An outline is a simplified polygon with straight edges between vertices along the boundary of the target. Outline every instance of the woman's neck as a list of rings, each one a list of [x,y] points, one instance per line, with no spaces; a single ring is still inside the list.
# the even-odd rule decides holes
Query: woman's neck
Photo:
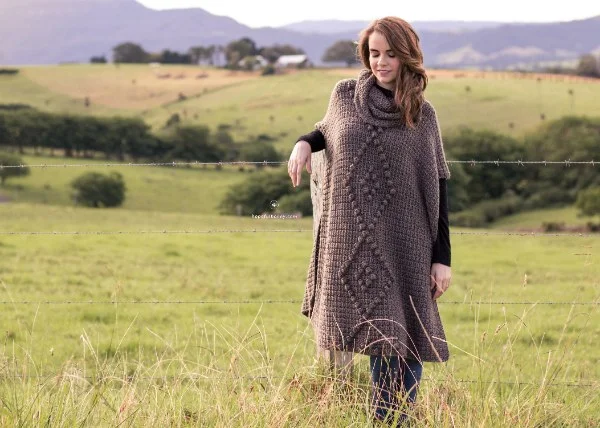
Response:
[[[375,86],[385,95],[391,98],[392,97],[394,96],[394,92],[391,90],[383,87],[376,83]]]

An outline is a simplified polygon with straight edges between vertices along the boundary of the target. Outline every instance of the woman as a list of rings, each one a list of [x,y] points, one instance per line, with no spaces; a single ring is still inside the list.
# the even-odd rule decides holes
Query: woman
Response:
[[[290,156],[288,171],[294,186],[298,186],[304,165],[320,188],[319,194],[313,193],[313,205],[319,215],[315,217],[315,239],[310,261],[302,310],[314,326],[318,348],[370,355],[375,417],[381,420],[396,403],[395,398],[398,386],[408,392],[408,402],[414,402],[424,361],[447,361],[449,354],[436,300],[449,287],[451,275],[446,193],[446,179],[450,178],[435,110],[422,94],[428,83],[418,36],[408,22],[396,17],[387,17],[375,21],[361,33],[357,51],[365,68],[356,79],[345,79],[335,84],[324,119],[317,123],[313,132],[300,138]],[[321,169],[312,174],[311,153],[323,150]]]

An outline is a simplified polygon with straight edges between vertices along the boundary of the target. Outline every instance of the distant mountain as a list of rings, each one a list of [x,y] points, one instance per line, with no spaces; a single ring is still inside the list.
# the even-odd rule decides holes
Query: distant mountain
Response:
[[[213,15],[200,8],[157,11],[147,8],[133,0],[0,0],[0,64],[50,64],[64,62],[87,62],[91,56],[102,55],[112,56],[112,47],[124,41],[139,43],[148,51],[156,52],[166,48],[185,51],[193,45],[226,44],[232,40],[247,36],[261,46],[277,43],[287,43],[302,48],[317,65],[327,47],[340,39],[356,39],[360,28],[364,27],[365,22],[320,21],[316,23],[298,23],[306,29],[312,26],[336,28],[343,31],[333,34],[314,32],[306,33],[288,28],[251,28],[226,17]],[[421,38],[427,66],[466,67],[490,67],[501,68],[544,61],[558,61],[577,59],[581,54],[600,50],[600,16],[586,20],[545,24],[518,24],[439,22],[414,22]]]
[[[483,67],[504,68],[518,64],[528,64],[544,62],[556,62],[579,58],[582,54],[598,51],[600,47],[600,16],[592,18],[567,22],[536,24],[507,24],[492,28],[481,29],[473,32],[455,34],[426,32],[421,33],[422,46],[429,58],[430,63],[441,66],[457,67],[478,66]]]
[[[307,20],[278,27],[280,28],[304,33],[327,34],[332,34],[348,32],[358,32],[369,25],[371,21],[351,21],[329,20]],[[502,22],[482,21],[412,21],[411,24],[418,32],[424,31],[441,32],[457,32],[472,31],[484,28],[492,28],[502,25]]]

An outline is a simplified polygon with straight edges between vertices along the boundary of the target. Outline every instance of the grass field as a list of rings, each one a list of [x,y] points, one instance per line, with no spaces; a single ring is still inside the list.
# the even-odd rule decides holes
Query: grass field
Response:
[[[123,208],[99,210],[71,206],[68,182],[87,170],[107,171],[100,161],[26,156],[28,164],[98,163],[97,167],[33,168],[29,177],[10,179],[0,193],[10,202],[0,203],[0,323],[4,337],[0,345],[0,426],[368,426],[368,358],[357,355],[355,375],[347,385],[329,378],[316,358],[312,330],[300,310],[312,241],[312,219],[264,219],[218,215],[216,208],[229,185],[254,177],[250,171],[153,167],[109,167],[122,172],[129,191]],[[426,363],[419,403],[409,414],[425,427],[599,426],[600,349],[597,343],[600,336],[598,239],[594,237],[473,235],[451,227],[453,285],[439,303],[450,347],[451,359],[445,364]],[[188,121],[235,124],[238,139],[264,132],[279,136],[278,146],[289,153],[295,135],[305,132],[322,114],[333,83],[352,72],[345,70],[305,72],[267,78],[224,76],[220,82],[188,77],[164,84],[156,83],[148,67],[62,66],[24,69],[22,76],[0,78],[0,95],[4,102],[25,102],[50,111],[87,112],[79,103],[100,82],[104,82],[93,96],[89,113],[140,115],[156,126],[185,107]],[[464,123],[508,131],[507,122],[514,122],[513,133],[520,134],[537,125],[541,108],[549,119],[569,112],[600,114],[591,83],[508,79],[467,73],[462,77],[440,72],[432,81],[429,94],[447,130]],[[571,208],[518,214],[493,225],[500,230],[536,227],[543,221],[583,222]],[[180,91],[201,96],[172,104]],[[160,91],[153,102],[143,100],[147,91]],[[70,86],[60,81],[62,75],[76,83]],[[187,72],[187,68],[173,68],[172,74]],[[239,232],[199,233],[215,229]],[[573,105],[566,91],[574,87]]]
[[[203,171],[148,167],[122,167],[132,198],[122,209],[96,210],[69,206],[65,185],[82,168],[34,169],[31,176],[12,180],[21,195],[10,203],[0,204],[3,232],[105,232],[91,235],[0,235],[0,322],[5,331],[0,363],[4,406],[0,421],[9,423],[50,413],[64,424],[80,423],[86,414],[90,423],[107,424],[123,416],[130,425],[195,422],[201,425],[219,425],[234,417],[235,425],[303,425],[313,414],[336,425],[365,424],[368,399],[367,359],[359,356],[350,395],[335,394],[315,363],[312,330],[299,311],[312,239],[310,218],[278,220],[217,216],[213,209],[226,184],[245,179],[252,173],[233,171]],[[513,420],[526,427],[553,422],[584,426],[595,421],[600,405],[597,399],[583,401],[581,393],[598,387],[600,352],[595,342],[600,330],[598,268],[595,238],[567,237],[519,237],[463,235],[453,228],[453,286],[439,304],[453,355],[446,365],[426,364],[421,406],[415,415],[427,426],[453,426],[434,410],[442,402],[463,425],[487,425],[502,415],[500,426]],[[248,233],[134,233],[141,231],[200,231],[209,229],[260,230]],[[171,192],[154,191],[141,177],[169,181]],[[45,186],[57,193],[44,196],[60,203],[42,204],[39,191]],[[480,399],[489,406],[484,414],[472,414]],[[302,229],[306,232],[259,232],[266,229]],[[30,158],[29,164],[53,163],[51,158]],[[232,388],[240,393],[238,401],[227,398]],[[210,301],[249,301],[258,303],[214,303]],[[318,400],[307,393],[318,390]]]
[[[254,426],[261,426],[259,410],[265,406],[284,419],[274,427],[301,421],[303,413],[320,412],[323,418],[340,418],[339,411],[298,395],[281,404],[290,413],[284,416],[271,400],[286,394],[296,375],[300,392],[314,383],[324,388],[328,383],[314,374],[312,333],[297,303],[201,303],[205,301],[233,301],[296,300],[301,299],[312,235],[310,219],[270,220],[128,210],[100,210],[16,203],[0,205],[3,231],[106,231],[238,229],[307,229],[303,232],[180,234],[62,235],[0,235],[0,322],[5,332],[1,355],[2,421],[9,423],[27,415],[26,411],[60,409],[56,417],[68,424],[90,411],[90,422],[106,423],[130,393],[140,414],[129,421],[144,426],[144,416],[158,422],[162,399],[173,409],[172,418],[183,417],[184,410],[206,413],[200,420],[224,423],[227,417],[238,417],[238,404]],[[529,398],[523,391],[544,395],[536,400],[544,415],[530,416],[535,423],[572,420],[574,427],[595,420],[600,404],[594,394],[583,401],[581,394],[598,387],[600,352],[596,343],[600,330],[600,317],[597,304],[600,292],[595,238],[474,236],[457,234],[453,238],[453,286],[439,303],[453,357],[444,365],[426,363],[422,416],[429,426],[442,426],[432,408],[444,394],[466,394],[473,399],[488,397],[491,414],[473,417],[472,425],[486,424],[502,408],[512,408],[510,417],[524,423]],[[365,394],[366,359],[357,357],[356,395]],[[343,416],[358,423],[364,419],[360,401]],[[447,401],[456,419],[468,416],[464,407]],[[226,396],[231,386],[244,396],[244,403]],[[239,377],[262,377],[264,384]],[[33,377],[28,380],[10,378],[23,375]],[[562,387],[562,383],[588,385]],[[571,302],[588,303],[584,305],[558,304]],[[493,386],[492,381],[510,382]],[[151,394],[150,403],[141,396]]]
[[[241,181],[251,179],[256,168],[246,167],[244,172],[240,172],[237,167],[229,166],[217,171],[213,166],[207,166],[205,170],[199,171],[200,165],[188,168],[180,167],[127,167],[117,168],[123,177],[127,187],[126,198],[123,208],[127,210],[134,210],[185,213],[218,214],[217,206],[230,186]],[[0,189],[0,194],[13,201],[57,205],[72,205],[70,182],[78,176],[88,171],[107,172],[106,162],[88,159],[72,159],[57,157],[25,156],[24,160],[29,165],[93,165],[85,167],[32,168],[30,176],[7,180],[5,187]]]
[[[525,229],[538,228],[545,222],[563,223],[567,226],[582,226],[593,220],[598,220],[590,217],[583,217],[578,215],[578,210],[574,207],[537,210],[525,212],[501,218],[493,223],[491,227],[495,229],[517,229],[521,228]]]

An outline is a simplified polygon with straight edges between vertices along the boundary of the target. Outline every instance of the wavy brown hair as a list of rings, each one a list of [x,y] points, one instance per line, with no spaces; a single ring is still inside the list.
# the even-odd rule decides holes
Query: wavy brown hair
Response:
[[[359,57],[366,68],[370,69],[368,40],[372,33],[376,31],[380,33],[385,37],[393,52],[400,60],[400,68],[395,84],[395,103],[403,113],[405,124],[412,128],[419,120],[422,106],[424,102],[424,97],[423,93],[428,83],[428,79],[423,64],[423,55],[420,47],[418,35],[409,23],[398,17],[388,16],[374,21],[360,33],[360,37],[357,48]]]

